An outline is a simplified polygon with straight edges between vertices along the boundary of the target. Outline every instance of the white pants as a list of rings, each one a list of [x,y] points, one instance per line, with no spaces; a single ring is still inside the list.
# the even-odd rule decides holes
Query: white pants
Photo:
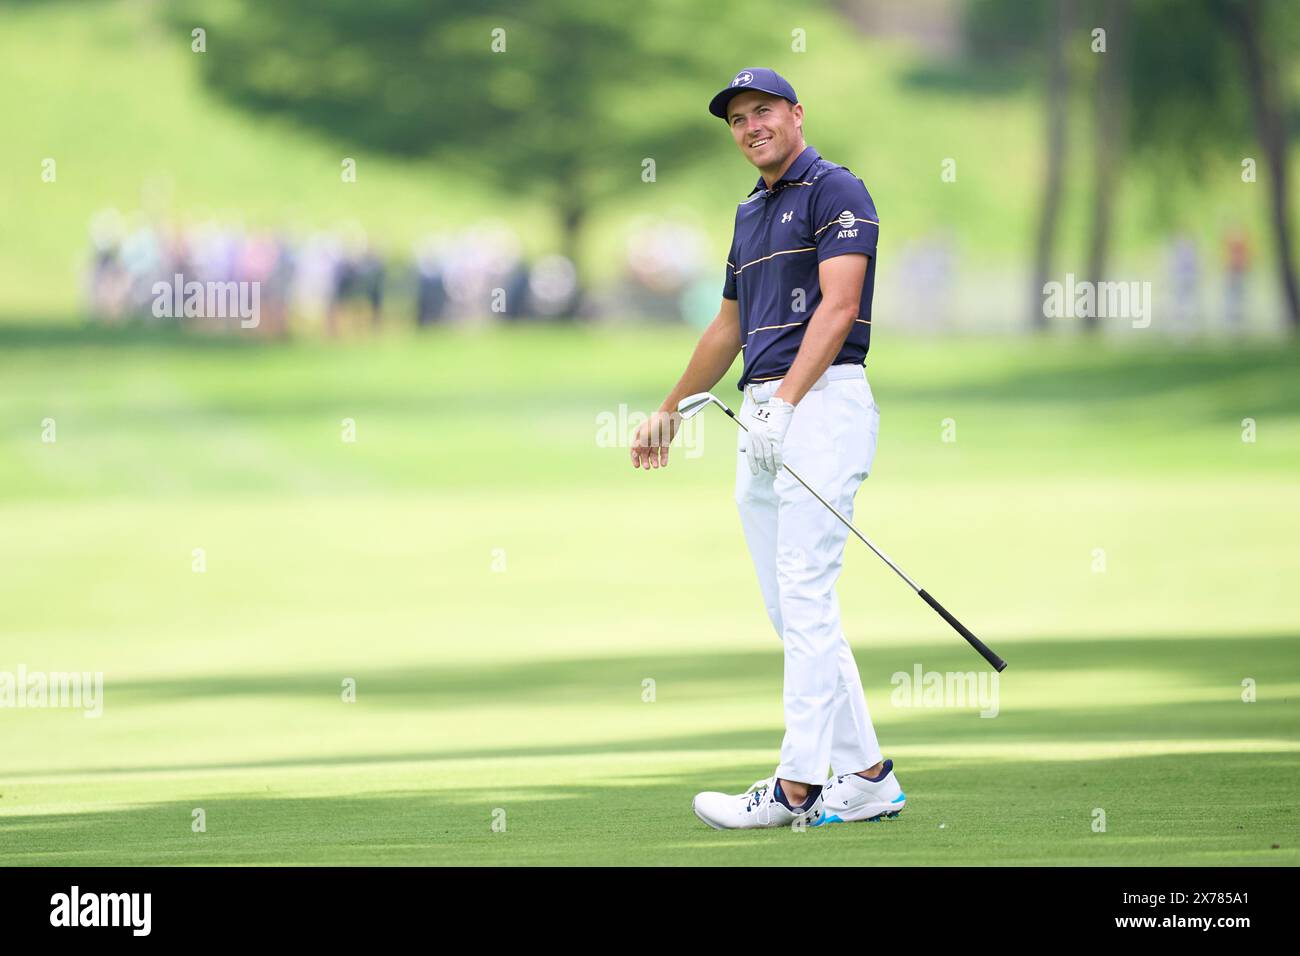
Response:
[[[817,785],[825,783],[829,763],[836,773],[851,773],[874,766],[882,758],[852,651],[842,631],[836,590],[848,529],[783,468],[776,476],[761,470],[755,477],[747,464],[742,430],[737,467],[736,499],[767,612],[784,645],[784,710],[786,729],[777,777]],[[861,365],[832,366],[797,405],[783,444],[783,458],[805,481],[851,521],[855,492],[871,470],[879,426],[879,413]],[[743,412],[769,400],[781,383],[776,381],[746,386]]]

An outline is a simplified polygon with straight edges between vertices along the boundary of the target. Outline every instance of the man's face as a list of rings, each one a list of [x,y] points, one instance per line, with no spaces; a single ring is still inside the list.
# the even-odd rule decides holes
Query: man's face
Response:
[[[803,113],[802,105],[791,103],[784,98],[757,91],[748,91],[734,97],[727,106],[728,119],[733,137],[741,151],[752,164],[762,170],[779,167],[800,144]]]

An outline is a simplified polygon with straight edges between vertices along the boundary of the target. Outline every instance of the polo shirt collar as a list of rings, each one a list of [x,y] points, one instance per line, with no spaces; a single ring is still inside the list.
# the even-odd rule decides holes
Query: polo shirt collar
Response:
[[[800,154],[774,186],[784,183],[801,181],[805,173],[821,157],[812,146],[807,146]],[[764,191],[768,188],[764,179],[760,174],[756,185],[749,195],[751,196],[760,191]]]

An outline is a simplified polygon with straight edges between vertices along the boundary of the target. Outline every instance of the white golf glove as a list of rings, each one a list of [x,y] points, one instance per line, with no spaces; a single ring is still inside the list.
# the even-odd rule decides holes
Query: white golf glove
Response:
[[[757,476],[760,468],[775,475],[782,466],[782,449],[784,439],[796,406],[773,396],[768,402],[756,406],[745,418],[744,424],[747,429],[746,455],[752,473]]]

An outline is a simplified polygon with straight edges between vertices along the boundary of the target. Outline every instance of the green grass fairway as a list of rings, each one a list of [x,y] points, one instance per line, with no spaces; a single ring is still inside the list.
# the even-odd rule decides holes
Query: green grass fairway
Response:
[[[739,791],[774,769],[782,731],[780,646],[763,613],[732,499],[735,427],[715,415],[661,474],[632,472],[625,448],[607,447],[601,425],[658,402],[687,358],[689,332],[519,331],[259,346],[135,332],[38,331],[8,323],[0,336],[0,671],[103,671],[103,716],[66,709],[0,708],[0,864],[1287,864],[1300,864],[1300,547],[1300,355],[1290,346],[1112,348],[1055,340],[914,340],[877,336],[868,370],[883,416],[876,470],[857,499],[866,532],[1009,661],[991,719],[972,707],[904,707],[890,681],[897,672],[981,671],[982,661],[867,551],[851,542],[840,589],[843,613],[886,755],[895,759],[909,806],[897,820],[808,831],[712,832],[692,816],[689,800],[700,788]],[[356,680],[356,703],[340,699],[345,680]],[[342,441],[343,419],[354,420],[356,442]]]

